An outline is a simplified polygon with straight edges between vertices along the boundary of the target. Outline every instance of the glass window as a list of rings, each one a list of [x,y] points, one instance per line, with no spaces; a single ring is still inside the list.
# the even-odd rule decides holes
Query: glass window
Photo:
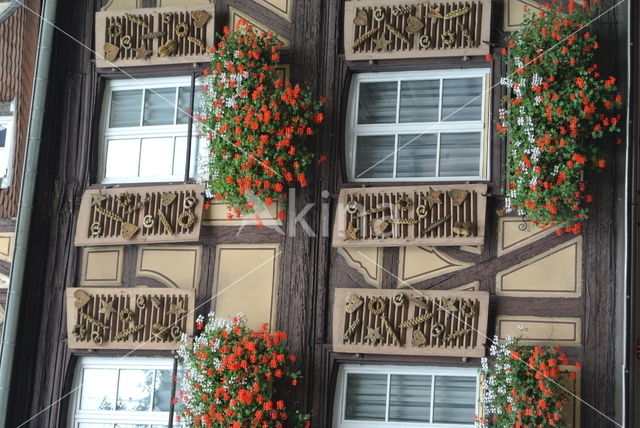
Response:
[[[70,427],[77,428],[163,428],[168,426],[172,396],[171,392],[173,385],[173,359],[161,358],[128,358],[85,357],[80,359],[76,371],[74,394],[74,404],[71,409]]]
[[[389,426],[474,427],[473,417],[477,410],[478,373],[476,368],[376,366],[342,365],[339,371],[334,413],[334,427],[361,427],[366,422],[372,422],[374,426]]]
[[[346,155],[349,177],[352,181],[422,181],[486,179],[487,156],[485,123],[486,119],[485,96],[485,82],[488,70],[480,69],[414,72],[378,73],[357,74],[353,79],[346,125]]]
[[[101,183],[125,183],[183,181],[188,167],[190,177],[195,177],[201,151],[197,146],[198,140],[195,125],[192,134],[191,156],[187,159],[187,144],[189,132],[191,91],[191,77],[176,77],[159,79],[117,80],[110,81],[105,96],[105,104],[104,111],[107,116],[104,120],[102,147],[99,178]],[[199,100],[197,96],[193,105],[198,106]]]

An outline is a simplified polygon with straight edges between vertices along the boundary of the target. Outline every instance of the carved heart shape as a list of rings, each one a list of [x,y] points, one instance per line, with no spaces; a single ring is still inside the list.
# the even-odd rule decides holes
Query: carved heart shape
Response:
[[[136,234],[139,229],[139,227],[131,223],[126,222],[122,224],[121,231],[121,236],[126,239],[130,239]]]
[[[104,51],[104,56],[107,61],[111,62],[115,61],[118,57],[119,52],[120,48],[117,46],[110,43],[105,43],[103,47]]]
[[[452,200],[452,204],[455,206],[459,206],[463,204],[467,197],[469,193],[468,191],[460,189],[453,189],[448,192],[449,196]]]
[[[193,24],[196,28],[200,28],[202,27],[207,23],[211,16],[209,13],[203,10],[196,10],[191,13],[192,18],[193,20]]]
[[[356,15],[353,21],[354,25],[359,26],[366,25],[368,20],[368,16],[366,11],[364,10],[359,10]]]
[[[362,306],[364,302],[362,299],[355,295],[351,294],[346,299],[346,304],[345,309],[347,313],[351,313],[355,312],[358,308]]]
[[[88,304],[91,299],[91,296],[86,292],[82,290],[77,290],[74,292],[74,296],[76,299],[74,302],[74,308],[79,309],[83,307]]]
[[[411,342],[413,346],[420,346],[425,344],[426,342],[426,338],[423,332],[418,330],[414,330],[412,334],[412,338]]]
[[[161,204],[166,207],[172,204],[176,198],[176,194],[172,192],[162,193]]]
[[[420,20],[414,16],[410,16],[407,20],[407,25],[406,29],[409,34],[412,34],[417,32],[423,29],[424,27],[424,23]]]
[[[178,46],[177,41],[172,39],[168,41],[163,45],[158,48],[158,51],[159,55],[165,57],[170,55],[176,51]]]

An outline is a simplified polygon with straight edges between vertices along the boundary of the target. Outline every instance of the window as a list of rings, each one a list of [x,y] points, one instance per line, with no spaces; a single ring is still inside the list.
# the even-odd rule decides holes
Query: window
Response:
[[[478,391],[478,370],[470,368],[380,366],[342,365],[339,370],[334,411],[334,428],[382,426],[393,427],[427,426],[432,427],[474,427],[473,416],[477,413]]]
[[[80,358],[75,374],[72,400],[70,428],[167,428],[170,417],[170,410],[173,366],[174,360],[170,358],[143,358],[125,357],[121,358],[91,357]]]
[[[190,117],[191,77],[181,77],[150,79],[135,79],[113,80],[109,82],[105,95],[99,176],[99,182],[106,183],[154,182],[184,181],[187,162],[189,163],[189,177],[195,176],[197,160],[198,145],[197,130],[193,131],[192,145],[189,160],[187,160],[187,151]]]
[[[0,102],[0,188],[5,189],[9,187],[11,183],[13,160],[13,156],[15,120],[14,112],[15,108],[15,103],[13,102]]]
[[[374,73],[359,74],[354,77],[351,87],[346,125],[346,156],[349,179],[353,181],[414,181],[479,180],[488,178],[487,166],[486,93],[489,70],[483,69],[467,69],[418,72]]]

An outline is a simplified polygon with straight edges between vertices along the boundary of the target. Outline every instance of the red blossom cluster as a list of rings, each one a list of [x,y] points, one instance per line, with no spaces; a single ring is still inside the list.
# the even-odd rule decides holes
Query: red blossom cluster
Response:
[[[607,134],[620,132],[621,116],[615,111],[624,101],[617,92],[615,76],[602,77],[599,66],[593,60],[593,51],[599,48],[596,38],[586,27],[591,17],[590,11],[599,1],[578,2],[571,0],[564,6],[557,5],[555,1],[548,5],[548,10],[529,15],[524,21],[523,29],[507,41],[508,47],[501,50],[513,73],[502,81],[508,88],[508,95],[503,98],[503,109],[495,130],[507,137],[509,144],[507,151],[507,199],[502,213],[514,211],[526,216],[541,227],[562,226],[557,232],[581,233],[583,219],[587,219],[588,203],[594,199],[586,190],[586,173],[606,167],[607,163],[602,157],[599,141]]]
[[[552,347],[537,346],[533,348],[519,346],[519,338],[512,342],[504,346],[507,352],[499,352],[495,360],[483,372],[487,377],[483,383],[485,398],[490,397],[487,407],[492,410],[477,421],[482,426],[523,428],[527,427],[542,428],[565,426],[562,412],[568,397],[566,389],[570,382],[566,381],[576,379],[576,373],[581,367],[581,363],[571,364],[559,345]]]
[[[267,324],[263,324],[259,331],[250,331],[243,318],[233,317],[230,326],[223,326],[213,329],[205,327],[203,321],[197,322],[196,327],[202,331],[200,336],[184,358],[187,367],[182,384],[183,388],[179,393],[180,400],[174,398],[174,403],[181,401],[186,405],[179,418],[189,426],[196,427],[283,427],[285,423],[305,427],[309,426],[308,415],[291,414],[283,400],[275,398],[274,382],[281,382],[287,379],[291,386],[297,386],[300,374],[289,370],[288,366],[297,360],[288,350],[286,333],[279,331],[270,334]]]
[[[203,91],[204,106],[198,116],[201,134],[209,140],[210,150],[207,187],[216,200],[225,202],[230,208],[230,219],[254,210],[253,201],[257,198],[268,206],[276,202],[286,202],[286,188],[297,185],[304,187],[308,186],[307,169],[315,156],[304,143],[305,138],[315,134],[324,117],[321,111],[325,99],[315,100],[307,87],[292,84],[284,80],[282,71],[276,68],[280,59],[279,48],[282,44],[273,33],[255,30],[242,19],[232,31],[225,27],[221,41],[211,49],[211,66],[203,71],[206,81]],[[318,162],[327,158],[320,156]],[[278,215],[284,218],[284,211]]]

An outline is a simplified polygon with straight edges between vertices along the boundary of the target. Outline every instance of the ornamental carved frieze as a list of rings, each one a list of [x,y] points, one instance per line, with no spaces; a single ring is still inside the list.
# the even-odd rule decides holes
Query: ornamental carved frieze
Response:
[[[460,1],[446,0],[431,2],[396,0],[381,1],[377,0],[354,0],[345,2],[344,34],[345,59],[353,60],[461,56],[485,55],[489,52],[491,5],[491,0]]]
[[[414,355],[428,355],[466,357],[484,357],[488,315],[489,293],[482,291],[468,291],[376,290],[335,288],[333,315],[333,347],[335,352]]]

